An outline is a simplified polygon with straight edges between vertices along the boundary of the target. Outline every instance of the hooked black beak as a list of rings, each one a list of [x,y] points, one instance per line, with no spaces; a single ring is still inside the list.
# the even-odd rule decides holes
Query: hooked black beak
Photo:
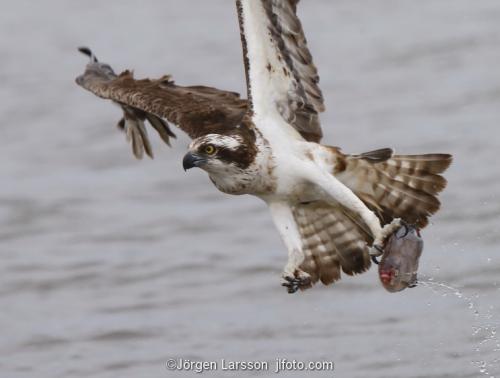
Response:
[[[207,160],[205,158],[194,153],[189,152],[184,156],[183,161],[183,167],[185,171],[194,167],[198,167]]]

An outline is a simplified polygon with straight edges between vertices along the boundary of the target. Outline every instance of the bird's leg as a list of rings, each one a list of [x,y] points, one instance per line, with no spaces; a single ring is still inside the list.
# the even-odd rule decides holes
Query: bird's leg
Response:
[[[296,224],[292,210],[289,204],[285,202],[271,202],[269,205],[274,223],[277,228],[280,235],[288,250],[288,261],[284,269],[282,277],[284,281],[282,285],[287,287],[289,293],[294,293],[299,289],[311,286],[311,279],[309,274],[300,269],[300,266],[304,260],[301,237]]]
[[[400,219],[396,219],[392,222],[382,227],[379,219],[374,212],[367,207],[360,198],[355,195],[351,190],[331,174],[317,173],[310,177],[309,180],[319,186],[321,195],[325,201],[332,203],[338,203],[360,216],[363,221],[368,227],[374,240],[370,254],[372,256],[380,256],[383,252],[385,242],[392,233],[400,227]]]
[[[384,250],[385,244],[388,238],[401,227],[405,227],[405,235],[401,237],[404,237],[410,231],[406,223],[399,218],[395,218],[391,223],[385,225],[382,229],[381,237],[379,240],[375,240],[369,253],[371,257],[372,262],[378,265],[380,263],[376,258],[384,254]]]
[[[396,218],[392,220],[392,222],[387,224],[383,227],[381,232],[379,236],[374,240],[373,245],[373,249],[376,250],[369,253],[373,256],[379,256],[383,253],[383,249],[385,245],[386,240],[397,230],[402,226],[402,222],[400,218]]]

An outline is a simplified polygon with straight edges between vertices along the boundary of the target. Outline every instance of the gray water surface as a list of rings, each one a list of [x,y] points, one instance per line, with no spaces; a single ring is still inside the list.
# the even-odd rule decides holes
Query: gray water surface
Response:
[[[245,92],[239,35],[233,0],[65,1],[4,1],[0,15],[0,377],[191,377],[196,373],[166,371],[167,358],[258,360],[290,359],[335,361],[335,373],[283,373],[279,376],[376,377],[463,377],[500,376],[498,341],[491,330],[500,322],[500,219],[500,70],[500,2],[496,0],[369,0],[303,1],[299,9],[320,76],[328,110],[322,116],[325,143],[341,146],[348,153],[390,146],[402,153],[449,152],[456,158],[447,175],[450,184],[441,197],[444,206],[424,232],[425,247],[420,274],[460,288],[463,296],[422,286],[393,295],[383,291],[374,268],[366,274],[290,296],[278,284],[287,256],[264,204],[252,197],[231,197],[217,192],[202,171],[182,172],[181,159],[189,140],[181,134],[171,150],[155,141],[156,160],[136,161],[115,125],[120,116],[119,110],[75,86],[74,78],[82,72],[87,59],[76,52],[76,46],[87,45],[117,70],[133,68],[137,77],[157,77],[170,72],[180,84],[203,84]],[[204,373],[204,376],[276,376],[272,372]],[[484,375],[473,361],[484,361]]]

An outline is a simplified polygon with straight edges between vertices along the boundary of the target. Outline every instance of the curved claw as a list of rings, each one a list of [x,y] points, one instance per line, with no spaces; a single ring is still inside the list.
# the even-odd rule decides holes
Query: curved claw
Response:
[[[384,250],[382,246],[377,244],[373,244],[372,246],[372,250],[369,251],[370,256],[374,256],[376,257],[380,256],[384,254]]]
[[[286,287],[289,294],[292,294],[296,292],[301,288],[306,288],[311,286],[311,282],[310,278],[309,278],[285,276],[283,277],[286,282],[282,282],[281,286]]]
[[[406,222],[402,221],[400,222],[402,227],[396,231],[397,233],[400,229],[404,228],[404,233],[405,234],[401,235],[396,234],[396,237],[397,235],[398,239],[401,239],[407,236],[410,231],[410,227]]]
[[[413,288],[418,286],[418,281],[415,280],[415,281],[408,284],[409,289],[410,288]]]
[[[282,286],[287,288],[287,292],[290,294],[292,294],[298,291],[299,287],[298,284],[290,283],[282,283]]]
[[[297,278],[287,277],[289,276],[283,278],[288,282],[286,282],[282,283],[282,286],[287,288],[288,293],[292,294],[298,291],[298,288],[299,290],[301,280]]]

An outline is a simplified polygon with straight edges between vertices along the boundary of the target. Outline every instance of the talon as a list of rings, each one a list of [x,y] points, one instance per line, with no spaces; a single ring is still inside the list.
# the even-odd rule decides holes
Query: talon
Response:
[[[369,253],[373,258],[373,256],[376,257],[380,256],[384,254],[384,250],[382,246],[377,244],[373,244],[372,247],[372,251],[371,249]]]
[[[418,281],[416,278],[415,280],[409,283],[408,286],[409,288],[413,288],[418,286]]]
[[[371,255],[371,260],[374,264],[379,265],[379,261],[377,260],[377,256],[373,255]]]
[[[290,294],[297,292],[299,289],[303,289],[307,288],[311,286],[311,280],[310,276],[306,273],[298,270],[296,270],[293,276],[289,275],[284,275],[283,278],[286,282],[282,282],[281,286],[286,287]]]
[[[404,228],[404,234],[400,236],[396,236],[400,239],[406,237],[410,231],[410,227],[406,222],[402,221],[400,221],[401,226],[400,229]]]
[[[287,288],[288,293],[292,294],[298,291],[299,287],[297,283],[282,283],[282,286]]]

